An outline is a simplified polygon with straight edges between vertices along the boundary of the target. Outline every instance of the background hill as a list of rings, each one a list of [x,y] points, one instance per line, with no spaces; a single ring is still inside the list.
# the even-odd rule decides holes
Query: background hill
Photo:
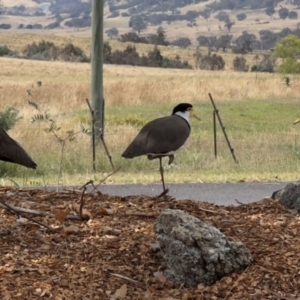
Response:
[[[129,31],[134,30],[143,37],[156,33],[158,27],[162,26],[167,36],[167,40],[171,42],[180,38],[188,38],[193,46],[199,46],[199,40],[202,46],[209,46],[213,41],[205,40],[205,37],[213,37],[230,36],[229,43],[237,43],[236,39],[246,31],[251,35],[253,49],[269,49],[273,47],[277,38],[289,35],[293,29],[297,34],[299,29],[300,0],[214,0],[203,1],[199,0],[107,0],[105,4],[105,31],[113,28],[118,30],[113,32],[109,31],[107,37],[115,39]],[[41,33],[41,29],[46,34],[81,36],[82,37],[90,36],[91,12],[91,0],[49,0],[45,2],[41,0],[2,0],[5,7],[4,13],[0,17],[0,30],[15,32],[36,32]],[[258,41],[253,44],[253,40]]]

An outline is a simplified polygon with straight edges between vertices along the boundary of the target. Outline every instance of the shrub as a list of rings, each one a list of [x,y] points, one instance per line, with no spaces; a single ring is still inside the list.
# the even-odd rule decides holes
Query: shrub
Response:
[[[84,53],[82,49],[76,46],[75,46],[71,43],[69,43],[63,48],[59,50],[59,60],[68,61],[85,62],[89,62],[89,60],[85,54]]]
[[[188,38],[179,38],[171,42],[171,45],[176,46],[183,48],[187,48],[188,47],[191,45],[191,40]]]
[[[272,55],[268,54],[264,54],[262,58],[257,64],[252,66],[251,68],[251,72],[264,72],[273,73],[274,71],[275,65],[275,61]]]
[[[71,43],[68,44],[62,48],[56,46],[51,42],[43,41],[37,44],[35,42],[26,46],[22,51],[22,52],[27,58],[41,60],[57,60],[68,61],[87,62],[90,60],[84,53],[82,49],[76,46]]]
[[[18,116],[19,112],[19,111],[12,107],[10,107],[5,110],[6,111],[0,112],[0,127],[6,131],[7,131],[13,128],[20,119],[22,119],[23,118]]]
[[[208,53],[207,55],[201,57],[201,59],[199,67],[200,69],[209,70],[223,70],[225,67],[225,62],[222,56],[220,55]]]
[[[85,27],[90,27],[92,23],[91,17],[89,16],[85,16],[80,18],[75,18],[65,22],[65,26],[72,27],[80,28]]]
[[[144,37],[140,37],[137,33],[133,32],[129,32],[120,36],[119,41],[124,42],[141,43],[143,43],[148,44],[148,40]]]
[[[60,26],[60,22],[56,21],[56,22],[51,23],[48,25],[43,28],[45,29],[53,29],[61,27]]]
[[[236,18],[239,20],[237,21],[242,21],[246,19],[247,17],[248,16],[244,13],[240,13],[236,15]]]
[[[249,68],[249,65],[247,65],[247,60],[242,56],[236,56],[234,60],[233,61],[233,67],[234,71],[244,72],[248,72]]]
[[[0,23],[0,29],[4,29],[7,30],[11,28],[11,25],[10,24],[6,24],[2,23],[1,25]]]
[[[4,46],[0,46],[0,56],[3,56],[8,55],[12,52],[6,45]]]

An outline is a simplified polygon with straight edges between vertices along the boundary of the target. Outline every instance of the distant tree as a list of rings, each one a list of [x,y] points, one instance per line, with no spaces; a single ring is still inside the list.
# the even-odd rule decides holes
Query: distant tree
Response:
[[[279,17],[282,19],[286,19],[287,18],[289,14],[289,10],[286,8],[282,8],[278,10]]]
[[[240,13],[236,15],[236,18],[239,20],[237,21],[242,21],[246,19],[247,17],[248,16],[244,13]]]
[[[163,56],[162,56],[160,51],[157,46],[156,44],[153,49],[153,50],[148,53],[149,66],[156,67],[161,67],[163,62]]]
[[[226,52],[226,49],[230,47],[230,44],[233,37],[232,35],[223,35],[221,36],[217,39],[216,46],[215,46],[217,51],[221,48],[223,52]]]
[[[223,22],[228,22],[230,20],[229,15],[229,14],[224,11],[220,11],[215,17],[216,18],[220,21]]]
[[[230,32],[232,27],[235,23],[235,22],[229,20],[229,21],[226,22],[224,26],[226,29],[227,27],[228,32]]]
[[[211,10],[210,9],[206,9],[200,12],[200,16],[202,16],[206,21],[210,18],[211,12]]]
[[[263,56],[261,60],[257,63],[251,67],[251,71],[273,73],[275,68],[276,60],[271,54],[263,54]],[[258,59],[260,58],[258,57],[257,57]]]
[[[295,73],[300,73],[300,64],[297,60],[300,55],[300,40],[297,36],[291,35],[290,35],[278,43],[275,49],[274,54],[276,58],[280,58],[284,61],[282,63],[278,68],[278,72],[282,73],[286,73],[290,74]]]
[[[235,41],[235,45],[232,49],[233,52],[236,53],[243,54],[252,53],[253,50],[252,45],[256,40],[256,36],[254,34],[250,34],[246,31],[243,31],[242,35],[238,37]]]
[[[190,46],[191,44],[191,40],[188,38],[179,38],[171,42],[171,45],[177,46],[182,48],[186,48]]]
[[[263,30],[259,31],[261,45],[261,49],[263,50],[267,50],[275,47],[276,43],[277,43],[278,37],[275,33],[269,30]]]
[[[269,16],[272,17],[275,13],[276,12],[274,8],[275,7],[269,7],[265,9],[265,13]]]
[[[118,29],[115,27],[108,29],[104,32],[109,36],[110,39],[117,38],[119,33]]]
[[[11,29],[11,25],[9,24],[4,23],[0,24],[0,29],[5,29],[6,30]]]
[[[288,15],[288,18],[293,19],[297,19],[298,17],[298,13],[295,11],[290,11]]]
[[[103,46],[104,63],[111,63],[111,58],[112,48],[109,43],[110,42],[105,42]]]
[[[109,15],[108,14],[107,18],[115,18],[119,16],[120,15],[119,11],[114,11]]]
[[[156,32],[156,34],[149,35],[148,39],[151,44],[160,45],[162,45],[166,46],[170,44],[169,43],[166,39],[166,33],[163,27],[159,26]]]
[[[166,41],[166,33],[163,27],[159,26],[161,27],[158,27],[156,34],[157,38],[157,43],[155,44],[160,45],[166,45],[170,44]]]
[[[197,40],[199,44],[199,46],[209,47],[208,48],[210,52],[216,45],[217,39],[217,38],[212,36],[210,37],[203,36],[199,36],[198,35]]]
[[[119,41],[124,42],[142,43],[148,44],[148,40],[144,37],[141,37],[134,32],[129,32],[120,36]]]
[[[200,68],[201,60],[201,59],[203,56],[199,48],[198,46],[193,54],[193,56],[195,64],[195,68],[198,69]]]
[[[297,6],[297,8],[300,8],[300,0],[294,0],[293,3],[293,4]]]
[[[221,55],[213,54],[209,53],[201,58],[200,65],[200,69],[216,71],[214,70],[223,70],[225,66],[225,62],[222,56]]]
[[[194,11],[190,11],[192,10],[188,11],[187,11],[185,15],[187,20],[189,21],[193,21],[191,22],[195,21],[195,20],[200,14],[200,12]]]
[[[2,1],[0,0],[0,15],[2,12],[4,7]]]
[[[129,27],[133,27],[131,28],[139,34],[141,34],[139,33],[147,28],[147,25],[144,20],[142,16],[138,15],[136,16],[132,16],[129,21]]]
[[[234,71],[243,72],[248,72],[249,68],[249,65],[247,65],[247,60],[242,56],[236,56],[234,60],[233,61],[233,67]]]

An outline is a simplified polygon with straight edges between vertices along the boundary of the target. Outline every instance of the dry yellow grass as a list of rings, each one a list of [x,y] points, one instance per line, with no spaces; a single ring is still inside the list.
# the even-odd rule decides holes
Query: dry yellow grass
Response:
[[[177,103],[183,100],[187,102],[200,103],[208,100],[208,92],[212,93],[218,101],[243,101],[251,99],[274,99],[297,98],[299,85],[298,76],[294,76],[293,88],[289,88],[283,84],[282,75],[260,73],[256,81],[256,73],[243,73],[226,71],[222,72],[215,72],[194,70],[163,69],[112,65],[104,65],[104,76],[105,94],[108,106],[115,106],[149,104],[158,103],[162,104]],[[27,89],[34,89],[37,98],[43,103],[51,102],[60,105],[56,108],[62,112],[68,111],[72,107],[81,108],[86,107],[84,101],[90,94],[90,64],[55,62],[46,62],[17,59],[1,58],[1,66],[0,81],[2,88],[0,103],[0,110],[5,106],[8,100],[15,105],[22,105]],[[39,90],[36,86],[37,81],[43,81],[43,88]]]
[[[23,5],[27,7],[34,7],[38,6],[38,3],[35,2],[31,0],[1,0],[2,4],[6,7],[11,7]]]

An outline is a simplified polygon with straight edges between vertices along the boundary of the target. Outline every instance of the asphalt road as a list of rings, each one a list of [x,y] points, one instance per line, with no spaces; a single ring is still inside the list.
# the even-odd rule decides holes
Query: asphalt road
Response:
[[[276,191],[282,188],[288,184],[288,182],[274,183],[206,183],[184,184],[168,184],[167,186],[170,190],[169,195],[178,200],[189,199],[213,203],[217,205],[238,205],[236,199],[240,202],[247,204],[253,202],[258,201],[271,196]],[[154,185],[101,185],[98,189],[102,192],[114,196],[144,195],[149,196],[154,196],[159,195],[162,191],[162,186],[158,184]]]

